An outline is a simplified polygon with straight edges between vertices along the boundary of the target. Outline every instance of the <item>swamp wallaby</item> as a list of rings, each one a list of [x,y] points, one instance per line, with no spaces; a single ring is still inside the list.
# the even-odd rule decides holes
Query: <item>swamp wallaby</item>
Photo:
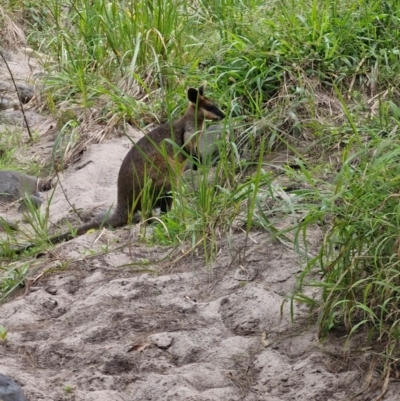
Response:
[[[187,94],[189,104],[184,115],[176,121],[171,123],[168,122],[154,129],[134,144],[124,159],[119,171],[117,186],[118,190],[116,209],[110,217],[104,221],[92,221],[77,228],[75,234],[69,232],[49,238],[49,241],[54,244],[83,234],[92,229],[96,229],[102,226],[120,227],[126,224],[136,211],[145,211],[142,203],[144,187],[148,187],[146,191],[152,202],[152,208],[160,207],[162,213],[166,212],[171,208],[172,198],[168,193],[171,189],[171,177],[181,173],[188,155],[196,155],[199,136],[203,133],[205,118],[215,121],[224,119],[225,115],[217,106],[204,96],[204,86],[197,89],[189,88]]]

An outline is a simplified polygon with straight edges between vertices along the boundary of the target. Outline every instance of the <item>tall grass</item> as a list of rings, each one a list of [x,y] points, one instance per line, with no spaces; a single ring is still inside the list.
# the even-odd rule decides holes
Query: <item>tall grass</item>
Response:
[[[186,83],[206,79],[212,83],[222,101],[229,102],[232,115],[248,115],[252,120],[262,118],[272,112],[271,124],[278,128],[296,120],[302,125],[304,120],[313,117],[311,105],[304,110],[304,102],[311,100],[317,90],[331,91],[333,83],[344,90],[361,89],[375,93],[398,80],[399,50],[393,46],[399,33],[395,3],[375,1],[366,3],[350,0],[345,2],[317,1],[280,1],[274,2],[227,0],[220,2],[202,0],[196,8],[181,0],[159,0],[110,2],[81,0],[71,3],[67,12],[62,12],[62,2],[58,0],[44,0],[40,13],[49,25],[31,33],[30,40],[47,53],[54,55],[55,62],[47,81],[48,94],[57,101],[68,99],[90,108],[99,96],[107,96],[115,106],[112,110],[125,118],[132,117],[134,109],[143,110],[141,102],[133,101],[127,106],[126,93],[137,100],[150,98],[158,114],[165,112],[161,100],[184,91]],[[36,17],[34,27],[39,26]]]
[[[382,358],[384,376],[388,378],[398,357],[398,349],[400,313],[398,308],[400,283],[399,276],[400,211],[398,197],[399,177],[400,143],[396,135],[399,122],[398,108],[390,102],[382,104],[379,120],[382,124],[369,128],[365,137],[365,127],[358,129],[348,112],[347,116],[353,127],[353,135],[342,151],[342,165],[332,183],[324,192],[310,191],[304,196],[301,208],[307,211],[298,229],[306,235],[314,224],[324,222],[327,226],[323,243],[317,255],[309,260],[300,277],[298,290],[292,298],[310,306],[311,310],[316,310],[320,337],[324,339],[337,329],[345,328],[349,336],[359,332],[365,332],[364,344],[372,347]]]

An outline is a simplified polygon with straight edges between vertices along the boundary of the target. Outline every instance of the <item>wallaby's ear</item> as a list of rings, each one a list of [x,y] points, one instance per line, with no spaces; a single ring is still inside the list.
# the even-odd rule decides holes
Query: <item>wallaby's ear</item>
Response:
[[[187,94],[188,100],[193,103],[196,104],[198,99],[199,93],[197,89],[193,88],[189,88]]]
[[[200,95],[200,96],[204,96],[204,93],[205,87],[203,84],[199,89],[198,91]]]

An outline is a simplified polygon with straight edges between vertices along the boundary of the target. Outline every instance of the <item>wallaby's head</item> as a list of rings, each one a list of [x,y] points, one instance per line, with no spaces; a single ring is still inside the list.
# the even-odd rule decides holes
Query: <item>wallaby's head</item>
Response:
[[[188,99],[191,104],[195,109],[198,115],[203,114],[204,118],[215,121],[221,120],[226,116],[214,103],[204,96],[204,86],[201,86],[198,90],[194,88],[189,88],[187,93]]]

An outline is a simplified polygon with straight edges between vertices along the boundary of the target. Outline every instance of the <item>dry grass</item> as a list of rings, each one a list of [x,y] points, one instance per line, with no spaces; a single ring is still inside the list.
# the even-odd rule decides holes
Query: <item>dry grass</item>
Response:
[[[26,41],[25,35],[23,29],[16,22],[16,17],[15,13],[12,17],[5,11],[4,7],[0,6],[0,26],[1,24],[0,35],[1,46],[4,50],[15,48],[16,45],[25,45]]]

